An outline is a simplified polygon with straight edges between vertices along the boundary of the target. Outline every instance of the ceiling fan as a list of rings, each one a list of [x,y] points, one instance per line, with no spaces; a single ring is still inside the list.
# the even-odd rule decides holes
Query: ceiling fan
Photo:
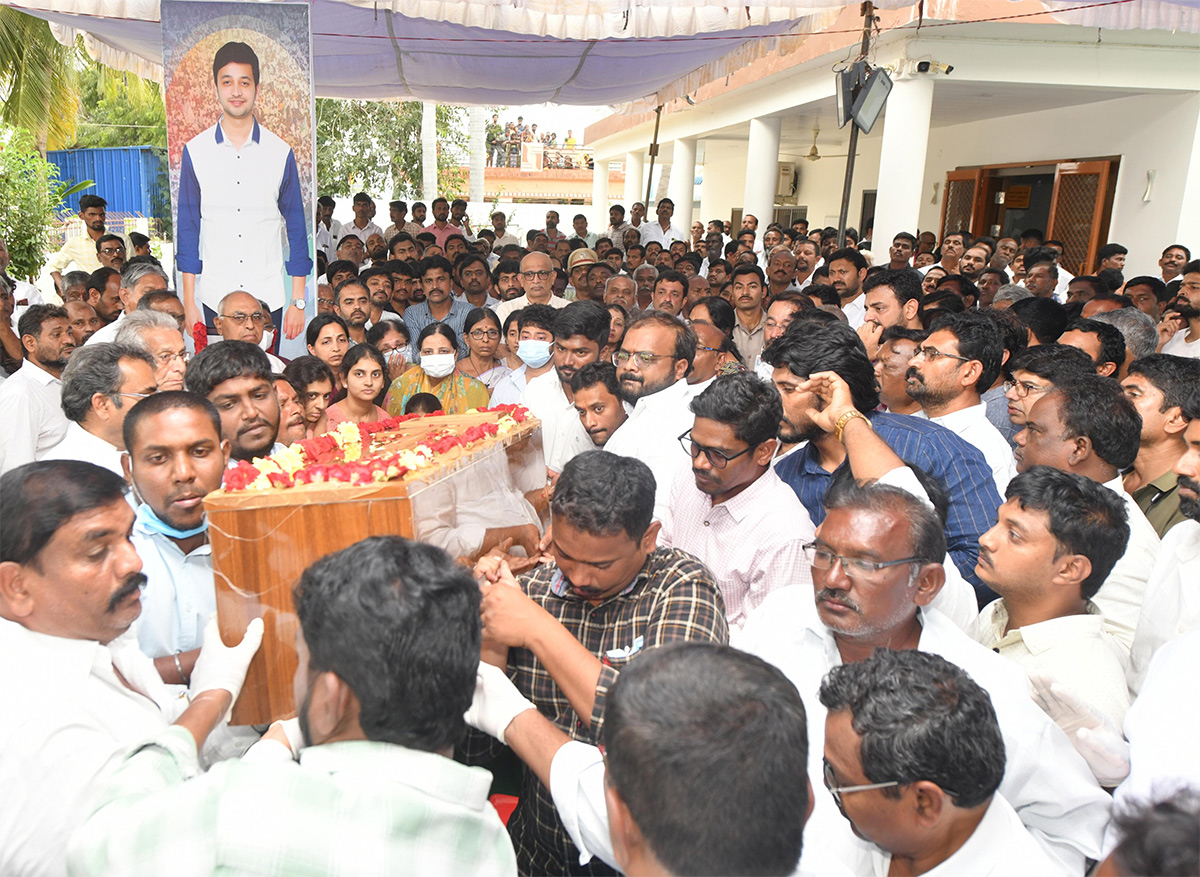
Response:
[[[809,151],[804,157],[804,159],[813,162],[817,161],[825,157],[847,157],[848,153],[822,155],[819,150],[817,143],[820,132],[819,124],[815,124],[812,130],[813,134],[813,143]]]

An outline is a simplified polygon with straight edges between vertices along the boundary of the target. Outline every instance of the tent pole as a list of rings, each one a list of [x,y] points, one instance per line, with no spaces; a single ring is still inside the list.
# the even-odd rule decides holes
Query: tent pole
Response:
[[[646,186],[646,196],[645,201],[647,212],[649,212],[651,201],[653,174],[655,160],[659,151],[659,129],[663,105],[659,104],[655,111],[656,115],[655,126],[652,144],[649,149],[650,163]]]
[[[859,129],[857,122],[852,119],[847,158],[838,229],[837,244],[838,249],[844,248],[845,244],[849,205],[851,195]],[[864,20],[861,48],[861,57],[866,58],[869,52],[871,31],[874,20],[874,4],[868,0],[862,4],[861,10]],[[860,86],[856,83],[852,97],[857,98]]]

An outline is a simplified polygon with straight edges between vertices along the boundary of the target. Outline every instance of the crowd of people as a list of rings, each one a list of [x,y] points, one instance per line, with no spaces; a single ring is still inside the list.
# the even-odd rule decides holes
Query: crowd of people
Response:
[[[568,129],[563,142],[559,142],[557,132],[547,131],[538,132],[537,123],[526,124],[523,116],[518,116],[515,122],[500,123],[498,114],[493,114],[485,129],[485,140],[487,147],[486,165],[490,167],[521,167],[521,144],[536,144],[542,149],[540,167],[566,169],[591,169],[591,157],[571,154],[579,145],[572,130]]]
[[[612,205],[605,230],[552,210],[519,240],[497,210],[489,228],[471,229],[465,202],[391,203],[389,229],[374,225],[374,201],[360,192],[350,224],[332,221],[333,199],[319,201],[317,315],[304,328],[307,353],[286,363],[278,357],[279,319],[253,290],[229,290],[208,324],[190,325],[161,265],[105,232],[102,203],[80,203],[95,254],[81,243],[59,280],[62,304],[28,303],[13,328],[14,284],[0,276],[0,334],[8,375],[0,389],[0,652],[14,670],[0,682],[8,707],[0,717],[0,874],[416,872],[502,874],[1200,874],[1200,764],[1192,741],[1200,709],[1185,689],[1200,667],[1200,264],[1174,243],[1141,275],[1153,256],[1106,243],[1093,274],[1071,275],[1081,258],[1033,228],[999,241],[957,230],[897,234],[886,250],[848,230],[719,220],[678,228],[673,203]],[[261,730],[226,724],[264,630],[256,621],[235,646],[216,633],[213,573],[203,503],[232,461],[251,461],[343,423],[516,403],[539,418],[546,469],[545,514],[523,523],[502,512],[470,543],[424,544],[394,536],[366,539],[312,565],[297,586],[296,717]],[[493,773],[519,764],[519,800],[504,824],[488,802]]]

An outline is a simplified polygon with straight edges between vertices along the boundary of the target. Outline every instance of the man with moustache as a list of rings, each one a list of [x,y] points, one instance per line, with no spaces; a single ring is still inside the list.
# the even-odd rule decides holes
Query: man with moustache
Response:
[[[80,300],[66,301],[63,306],[67,313],[70,323],[70,331],[77,347],[81,346],[101,327],[101,322],[93,307]]]
[[[205,348],[189,365],[186,381],[186,390],[210,401],[217,409],[221,423],[221,438],[231,444],[230,456],[233,461],[250,461],[257,457],[266,456],[283,447],[275,444],[280,422],[280,407],[273,385],[273,374],[265,353],[255,345],[240,341],[228,341]]]
[[[0,384],[0,411],[5,412],[0,431],[0,474],[30,462],[59,443],[65,434],[69,423],[61,408],[61,376],[76,345],[70,329],[68,314],[61,306],[33,305],[18,320],[17,329],[25,357],[17,372]]]
[[[46,461],[23,466],[0,477],[0,661],[22,671],[5,674],[0,686],[4,702],[21,708],[0,711],[0,781],[6,805],[0,809],[0,872],[7,874],[64,874],[67,839],[84,817],[83,807],[92,782],[106,765],[173,723],[195,734],[199,744],[224,719],[241,689],[247,667],[261,640],[262,621],[252,622],[239,645],[227,648],[212,622],[204,650],[191,674],[190,703],[164,684],[151,661],[139,651],[132,625],[141,612],[142,563],[128,536],[135,521],[124,479],[100,467],[80,461]]]
[[[280,409],[280,424],[277,440],[279,444],[288,446],[307,437],[303,405],[295,389],[287,378],[277,372],[273,377],[273,382]]]
[[[747,370],[755,370],[757,360],[765,345],[765,315],[763,305],[766,283],[762,269],[755,265],[740,265],[733,270],[731,281],[736,318],[733,333],[733,340],[741,357],[741,361]]]
[[[575,409],[582,425],[593,445],[598,449],[604,448],[612,434],[627,420],[630,407],[620,399],[616,367],[610,362],[597,362],[583,366],[573,375],[571,382]]]
[[[335,288],[336,302],[336,312],[347,324],[351,344],[365,343],[366,330],[370,315],[372,302],[371,294],[365,282],[357,277],[345,280]]]
[[[1165,307],[1162,331],[1168,334],[1168,339],[1161,349],[1161,353],[1200,359],[1200,260],[1189,262],[1181,268],[1177,294],[1173,303]]]
[[[494,307],[498,311],[503,303],[520,297],[523,293],[520,276],[521,272],[520,262],[514,259],[502,259],[496,264],[492,274],[492,281],[496,296],[501,304]]]

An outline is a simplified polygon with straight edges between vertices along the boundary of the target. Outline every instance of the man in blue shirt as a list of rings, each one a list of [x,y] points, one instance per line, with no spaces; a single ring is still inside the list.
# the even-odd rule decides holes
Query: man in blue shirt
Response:
[[[996,597],[978,579],[975,573],[979,537],[995,523],[1001,502],[990,469],[979,450],[945,428],[924,419],[875,411],[879,403],[871,364],[856,333],[843,323],[818,324],[798,316],[785,333],[764,351],[763,357],[773,368],[773,380],[782,397],[784,412],[780,436],[785,443],[808,442],[777,464],[777,473],[796,493],[818,527],[825,517],[824,496],[833,473],[845,463],[846,453],[840,434],[847,417],[865,417],[879,436],[906,462],[914,463],[940,480],[950,497],[946,528],[948,551],[963,576],[974,586],[982,604]],[[820,403],[806,385],[808,377],[832,371],[848,383],[857,410],[842,417],[832,434],[817,427],[808,412]]]
[[[276,326],[282,324],[286,338],[295,338],[304,327],[305,283],[313,268],[308,233],[309,228],[295,156],[288,143],[260,126],[253,112],[259,88],[259,61],[253,49],[245,43],[230,42],[219,48],[212,63],[216,94],[222,113],[217,122],[185,144],[181,165],[178,204],[178,265],[181,272],[187,332],[202,319],[211,331],[219,302],[232,291],[245,291],[268,304]],[[284,271],[291,279],[290,288],[285,288]],[[286,230],[287,256],[285,263],[283,242]]]

